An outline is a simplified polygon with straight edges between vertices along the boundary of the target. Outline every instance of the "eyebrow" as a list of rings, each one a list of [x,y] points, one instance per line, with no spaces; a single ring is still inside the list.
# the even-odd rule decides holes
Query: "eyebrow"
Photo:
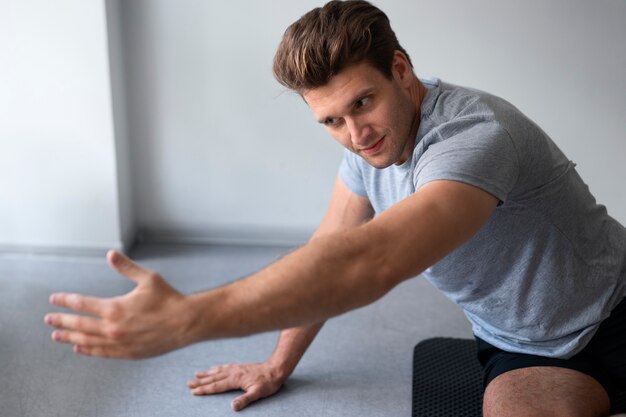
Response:
[[[374,92],[376,88],[374,86],[370,86],[361,90],[356,94],[353,97],[350,101],[348,105],[344,106],[349,109],[354,103],[369,95],[370,95]],[[317,120],[318,123],[323,124],[330,118],[334,117],[335,116],[328,115],[328,116],[321,117],[323,118]]]

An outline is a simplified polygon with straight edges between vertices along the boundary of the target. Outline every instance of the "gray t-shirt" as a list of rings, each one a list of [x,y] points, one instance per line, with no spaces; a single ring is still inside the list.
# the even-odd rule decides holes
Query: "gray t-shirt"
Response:
[[[377,214],[410,195],[426,183],[435,180],[453,180],[477,186],[498,198],[500,203],[486,223],[475,236],[424,272],[424,276],[464,310],[477,336],[503,350],[553,357],[568,358],[580,351],[594,334],[600,323],[626,295],[626,229],[607,214],[606,209],[597,203],[569,160],[540,128],[509,103],[489,94],[440,82],[432,82],[421,106],[421,120],[412,157],[403,164],[378,170],[347,150],[340,168],[340,177],[353,192],[368,197]]]

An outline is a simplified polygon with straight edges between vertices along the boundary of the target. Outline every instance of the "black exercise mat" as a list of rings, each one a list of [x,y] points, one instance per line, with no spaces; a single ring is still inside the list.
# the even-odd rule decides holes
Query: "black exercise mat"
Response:
[[[626,391],[617,391],[615,399],[611,407],[611,414],[624,413],[626,413]]]
[[[447,338],[431,338],[417,344],[414,350],[413,373],[413,396],[412,413],[413,417],[482,417],[482,369],[476,357],[476,345],[474,340]]]
[[[431,338],[417,344],[414,350],[413,373],[413,394],[412,417],[482,417],[482,370],[476,358],[476,346],[474,340],[449,338]],[[611,408],[611,414],[626,413],[626,391],[619,391]]]

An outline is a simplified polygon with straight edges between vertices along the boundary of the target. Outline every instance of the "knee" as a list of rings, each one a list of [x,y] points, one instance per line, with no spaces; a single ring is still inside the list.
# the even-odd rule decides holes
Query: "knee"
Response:
[[[527,368],[508,372],[497,377],[490,383],[485,392],[483,403],[483,417],[607,417],[609,413],[610,403],[607,395],[602,386],[590,377],[580,374],[570,374],[571,370],[555,371],[560,376],[568,377],[568,381],[561,380],[557,382],[550,377],[545,377],[544,370]]]

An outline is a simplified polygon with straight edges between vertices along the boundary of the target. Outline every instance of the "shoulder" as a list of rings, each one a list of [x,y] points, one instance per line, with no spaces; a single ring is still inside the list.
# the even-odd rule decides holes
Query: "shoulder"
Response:
[[[517,108],[507,101],[495,95],[477,89],[460,86],[444,82],[440,82],[438,86],[430,91],[431,95],[428,105],[423,108],[424,116],[430,119],[437,124],[460,118],[495,121],[504,120],[510,117],[514,114],[522,115]]]

